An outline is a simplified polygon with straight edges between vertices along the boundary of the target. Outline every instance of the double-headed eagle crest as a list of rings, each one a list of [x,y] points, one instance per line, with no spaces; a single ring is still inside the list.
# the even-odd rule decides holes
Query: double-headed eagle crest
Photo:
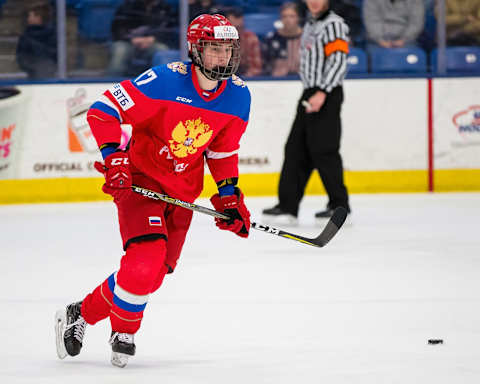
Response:
[[[174,129],[172,133],[172,138],[169,142],[171,152],[178,158],[183,158],[189,155],[196,153],[198,149],[206,144],[212,136],[213,132],[209,125],[201,121],[201,117],[194,120],[188,120],[185,122],[179,122]]]

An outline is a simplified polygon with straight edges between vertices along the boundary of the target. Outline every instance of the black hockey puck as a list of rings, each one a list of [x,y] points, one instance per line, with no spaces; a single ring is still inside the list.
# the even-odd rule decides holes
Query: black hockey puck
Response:
[[[443,339],[429,339],[428,342],[428,344],[435,345],[439,344],[443,344]]]

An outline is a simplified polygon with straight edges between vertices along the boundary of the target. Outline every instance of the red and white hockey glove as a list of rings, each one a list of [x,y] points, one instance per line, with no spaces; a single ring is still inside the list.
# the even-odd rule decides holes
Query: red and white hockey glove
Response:
[[[104,193],[112,195],[116,201],[118,200],[131,191],[132,181],[132,177],[129,165],[129,161],[127,153],[119,151],[111,154],[105,158],[105,163],[95,162],[94,166],[96,170],[104,175],[106,181],[102,188]]]
[[[229,230],[241,237],[248,237],[250,226],[250,213],[244,203],[244,196],[239,188],[235,187],[235,194],[233,195],[221,197],[218,193],[212,196],[210,200],[217,211],[230,215],[231,219],[227,220],[216,218],[215,219],[217,227],[223,230]]]

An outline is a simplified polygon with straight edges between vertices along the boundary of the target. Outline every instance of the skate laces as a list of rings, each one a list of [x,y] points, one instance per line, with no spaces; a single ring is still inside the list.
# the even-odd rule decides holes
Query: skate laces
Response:
[[[66,331],[74,327],[73,332],[74,338],[81,342],[83,341],[83,339],[87,323],[86,322],[81,315],[74,323],[67,325],[66,330]]]
[[[133,344],[134,342],[134,335],[132,334],[124,333],[114,332],[111,337],[109,341],[110,344],[113,344],[116,337],[119,341],[124,343]]]

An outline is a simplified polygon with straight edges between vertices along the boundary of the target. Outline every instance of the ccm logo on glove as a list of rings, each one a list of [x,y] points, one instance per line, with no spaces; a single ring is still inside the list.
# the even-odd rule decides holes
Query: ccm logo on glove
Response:
[[[105,183],[102,188],[104,193],[112,195],[116,201],[118,201],[129,193],[132,185],[132,175],[129,167],[128,154],[124,152],[121,151],[115,152],[105,158],[105,164],[96,161],[94,164],[95,169],[104,175],[105,179]]]
[[[129,163],[128,158],[114,158],[116,159],[111,159],[113,160],[109,163],[113,166],[120,165],[125,164],[123,165],[128,165]]]

